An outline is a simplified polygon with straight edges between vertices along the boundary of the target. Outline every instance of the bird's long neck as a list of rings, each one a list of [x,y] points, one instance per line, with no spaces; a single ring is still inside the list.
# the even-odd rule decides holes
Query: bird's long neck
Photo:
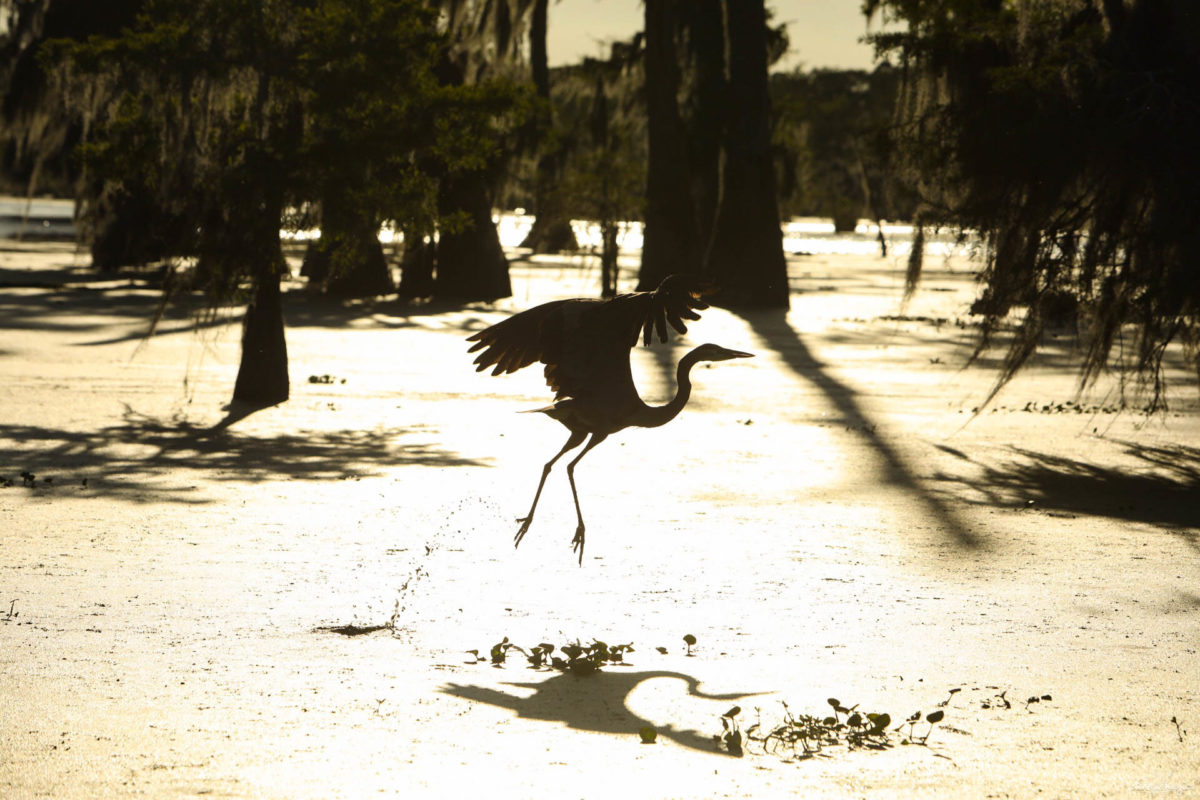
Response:
[[[634,424],[643,427],[657,427],[667,423],[680,413],[689,400],[692,387],[690,376],[691,369],[698,362],[697,351],[693,349],[683,357],[677,366],[677,391],[673,399],[661,406],[646,406]]]

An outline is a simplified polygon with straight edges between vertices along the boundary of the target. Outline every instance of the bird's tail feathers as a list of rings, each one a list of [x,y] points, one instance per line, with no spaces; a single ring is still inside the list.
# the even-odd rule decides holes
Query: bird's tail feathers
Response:
[[[554,405],[550,405],[539,408],[531,409],[525,409],[518,412],[519,413],[549,413],[556,409]]]

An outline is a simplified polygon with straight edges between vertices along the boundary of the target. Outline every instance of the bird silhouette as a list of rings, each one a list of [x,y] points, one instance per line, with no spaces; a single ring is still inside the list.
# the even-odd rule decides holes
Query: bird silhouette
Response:
[[[492,375],[509,374],[536,362],[545,364],[544,377],[556,396],[553,405],[534,410],[557,420],[571,432],[565,446],[544,465],[531,508],[515,534],[514,545],[518,547],[531,525],[544,484],[554,465],[565,453],[588,441],[566,468],[579,523],[572,544],[582,565],[585,529],[574,478],[574,469],[582,457],[612,434],[627,427],[659,427],[674,418],[688,402],[692,387],[689,371],[699,362],[751,357],[750,353],[728,349],[715,344],[702,344],[686,354],[677,365],[677,395],[663,406],[649,406],[639,397],[628,358],[640,335],[647,346],[655,332],[662,343],[668,340],[667,325],[682,335],[687,329],[684,320],[697,320],[708,305],[700,299],[701,282],[689,276],[668,276],[655,291],[622,294],[608,300],[576,299],[554,301],[531,308],[470,336],[467,341],[474,343],[469,352],[483,351],[476,357],[477,372],[492,368]]]

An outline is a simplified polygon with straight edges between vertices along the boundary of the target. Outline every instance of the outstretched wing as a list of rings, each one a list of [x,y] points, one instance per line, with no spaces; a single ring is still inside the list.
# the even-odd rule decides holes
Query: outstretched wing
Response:
[[[546,381],[559,397],[586,397],[603,390],[613,381],[625,381],[629,375],[628,352],[637,343],[639,332],[647,345],[655,332],[662,343],[668,340],[667,325],[679,333],[687,332],[685,320],[699,320],[699,311],[709,306],[700,299],[701,281],[689,276],[670,276],[653,292],[639,292],[621,295],[607,301],[580,299],[555,301],[537,306],[472,335],[467,340],[474,343],[469,352],[483,351],[474,359],[478,372],[491,368],[493,375],[510,373],[539,361],[545,364]]]
[[[631,307],[628,314],[636,321],[632,339],[627,343],[630,348],[636,343],[638,327],[642,329],[644,345],[650,345],[652,332],[657,332],[658,340],[665,343],[668,339],[667,324],[681,335],[687,331],[685,320],[698,320],[701,315],[697,312],[710,307],[700,299],[709,285],[700,278],[686,275],[673,275],[665,278],[654,292],[646,292],[623,295],[612,300],[612,304],[628,303]]]

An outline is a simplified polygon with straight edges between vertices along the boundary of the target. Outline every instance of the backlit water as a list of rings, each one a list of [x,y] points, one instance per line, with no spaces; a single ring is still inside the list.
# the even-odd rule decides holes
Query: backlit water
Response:
[[[808,217],[792,219],[783,225],[785,253],[823,255],[821,254],[872,255],[879,253],[878,228],[873,222],[862,219],[854,232],[836,232],[830,219]],[[74,235],[73,216],[74,204],[71,200],[0,197],[0,238],[40,240],[49,239],[72,239]],[[522,213],[506,212],[495,218],[502,244],[509,248],[519,246],[533,221],[533,217]],[[884,223],[884,234],[891,254],[906,255],[911,247],[912,226],[905,223]],[[576,219],[573,223],[577,238],[582,248],[599,252],[601,237],[598,223]],[[618,244],[623,253],[636,253],[642,247],[642,224],[638,222],[621,223]],[[960,248],[951,234],[927,236],[926,251],[932,255],[946,255]],[[293,240],[302,240],[319,236],[319,230],[284,231],[283,236]],[[389,244],[400,235],[386,224],[381,230],[381,240]]]

